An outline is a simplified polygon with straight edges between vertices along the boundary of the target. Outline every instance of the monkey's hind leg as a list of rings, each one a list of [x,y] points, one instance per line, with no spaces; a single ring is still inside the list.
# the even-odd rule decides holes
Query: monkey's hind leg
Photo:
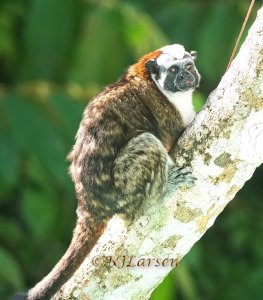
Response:
[[[119,213],[123,213],[130,216],[140,207],[144,199],[151,197],[158,199],[165,193],[167,187],[170,167],[173,163],[166,150],[159,139],[149,133],[144,133],[130,140],[126,146],[120,153],[115,161],[113,174],[116,191],[119,196],[118,199],[118,206],[116,210]]]
[[[150,133],[144,133],[129,141],[127,145],[120,153],[115,161],[113,174],[116,191],[119,196],[118,198],[116,210],[117,213],[122,213],[130,217],[134,215],[136,211],[142,204],[144,199],[151,198],[158,200],[165,195],[175,191],[180,186],[186,184],[193,183],[194,179],[190,171],[190,170],[177,167],[167,152],[160,140]]]

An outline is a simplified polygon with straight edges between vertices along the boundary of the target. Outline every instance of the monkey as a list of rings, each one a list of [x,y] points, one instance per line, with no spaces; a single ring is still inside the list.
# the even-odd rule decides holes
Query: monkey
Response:
[[[185,181],[188,173],[183,169],[176,166],[169,153],[187,126],[191,123],[195,116],[192,101],[193,91],[199,86],[200,76],[195,65],[197,55],[195,51],[187,52],[181,44],[171,44],[147,54],[141,58],[133,65],[128,68],[117,82],[108,86],[92,99],[85,109],[76,137],[76,142],[68,156],[70,163],[69,172],[75,185],[76,195],[78,200],[76,225],[71,243],[67,251],[50,273],[25,294],[17,294],[14,299],[39,300],[50,299],[73,274],[90,252],[103,232],[108,222],[114,215],[118,214],[127,219],[134,218],[138,210],[148,198],[153,197],[158,200],[170,189],[176,190],[178,184]]]

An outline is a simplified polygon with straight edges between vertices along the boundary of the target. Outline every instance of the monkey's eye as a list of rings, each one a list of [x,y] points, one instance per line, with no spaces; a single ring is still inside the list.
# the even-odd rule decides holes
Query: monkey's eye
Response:
[[[185,68],[188,70],[191,70],[193,66],[193,64],[192,63],[188,63]]]
[[[171,72],[175,73],[179,70],[178,66],[171,66],[170,69]]]

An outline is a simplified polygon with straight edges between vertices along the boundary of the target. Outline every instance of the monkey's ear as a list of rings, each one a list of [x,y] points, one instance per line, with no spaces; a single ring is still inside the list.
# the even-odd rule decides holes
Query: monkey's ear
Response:
[[[197,52],[195,51],[191,51],[190,53],[193,60],[195,61],[197,58]]]
[[[145,67],[147,70],[149,74],[157,74],[159,70],[159,67],[155,59],[151,59],[149,60],[145,63]]]

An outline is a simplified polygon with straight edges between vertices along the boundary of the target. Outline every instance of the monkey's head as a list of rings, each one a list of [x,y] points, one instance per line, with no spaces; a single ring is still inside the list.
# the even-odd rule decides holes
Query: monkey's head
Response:
[[[200,80],[200,76],[197,70],[194,62],[197,57],[197,53],[194,51],[189,52],[185,51],[184,47],[178,44],[166,46],[159,50],[159,54],[156,58],[151,58],[145,62],[145,67],[150,77],[157,85],[162,91],[175,93],[176,92],[181,92],[194,89],[199,85]]]
[[[195,51],[187,52],[183,46],[178,44],[173,44],[161,48],[142,57],[139,61],[135,66],[136,73],[141,74],[144,78],[148,78],[154,81],[160,90],[165,93],[171,93],[182,92],[195,89],[199,84],[200,80],[200,76],[197,70],[195,65],[195,61],[197,57],[197,53]]]

